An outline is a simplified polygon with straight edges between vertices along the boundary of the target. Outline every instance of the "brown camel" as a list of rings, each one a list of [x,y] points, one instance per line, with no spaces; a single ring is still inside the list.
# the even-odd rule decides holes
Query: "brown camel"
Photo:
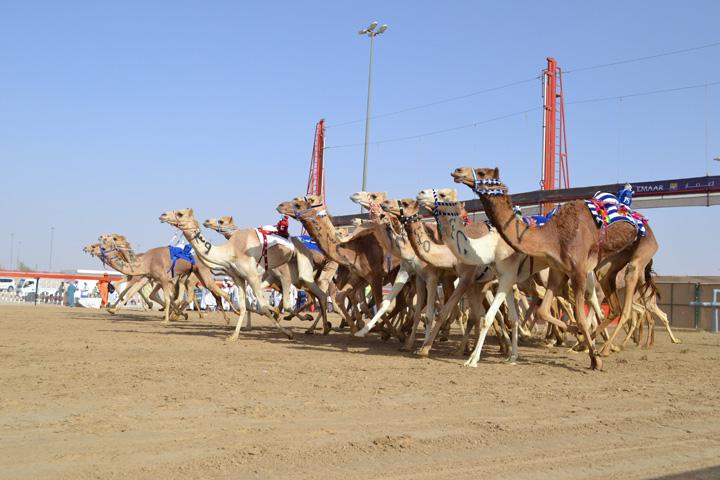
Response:
[[[506,242],[522,253],[547,261],[551,268],[548,288],[541,307],[549,308],[553,296],[569,277],[575,299],[575,317],[588,349],[592,369],[601,369],[602,365],[589,332],[585,311],[585,294],[588,275],[602,262],[623,251],[633,247],[637,239],[637,229],[628,222],[617,222],[605,228],[602,235],[584,202],[580,200],[566,203],[558,211],[542,228],[528,226],[515,214],[507,194],[507,187],[501,183],[499,169],[461,167],[451,173],[455,181],[467,185],[477,193],[491,222]],[[625,286],[633,293],[637,282],[637,267],[628,269]],[[621,321],[631,314],[632,294],[625,298],[627,308],[623,310]]]
[[[357,235],[345,242],[343,237],[333,224],[321,197],[312,195],[305,197],[298,197],[290,201],[280,203],[277,208],[278,212],[289,216],[301,222],[307,231],[315,240],[325,256],[341,265],[347,266],[354,275],[350,282],[349,288],[354,289],[363,281],[370,285],[375,304],[379,306],[382,302],[382,286],[391,271],[395,269],[399,262],[389,257],[370,230],[364,235]],[[351,316],[346,315],[352,335],[357,332],[357,327]],[[338,308],[344,309],[343,302],[338,302]],[[394,332],[401,339],[402,334]]]

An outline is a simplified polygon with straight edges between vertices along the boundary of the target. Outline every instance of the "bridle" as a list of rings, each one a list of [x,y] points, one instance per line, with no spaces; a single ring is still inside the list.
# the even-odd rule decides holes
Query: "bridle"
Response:
[[[503,186],[502,182],[498,179],[484,179],[482,180],[478,179],[475,169],[471,168],[473,179],[474,184],[472,190],[479,196],[485,195],[492,196],[499,195],[503,195],[506,193],[500,188],[488,188],[488,186]]]
[[[404,209],[398,201],[399,213],[399,221],[403,226],[412,224],[421,220],[421,216],[417,213],[407,217],[404,213]]]

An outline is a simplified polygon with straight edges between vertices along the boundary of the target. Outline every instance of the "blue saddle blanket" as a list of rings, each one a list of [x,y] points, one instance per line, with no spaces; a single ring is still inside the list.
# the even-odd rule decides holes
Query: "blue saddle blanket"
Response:
[[[307,247],[312,250],[322,253],[321,249],[320,249],[315,241],[311,236],[307,235],[302,235],[295,237],[299,240]]]
[[[545,225],[552,217],[558,211],[559,207],[556,207],[550,211],[547,215],[537,215],[525,216],[521,217],[524,223],[530,226],[534,226],[541,227]]]
[[[636,227],[638,236],[645,236],[646,232],[646,228],[647,218],[635,211],[629,208],[624,199],[606,192],[597,192],[592,199],[584,201],[599,227],[607,226],[619,221],[624,221],[630,223]]]
[[[195,261],[191,245],[187,244],[184,248],[169,246],[168,247],[172,263],[170,271],[171,271],[173,278],[174,276],[174,268],[176,264],[177,260],[181,259],[185,260],[189,262],[193,265],[195,265]]]

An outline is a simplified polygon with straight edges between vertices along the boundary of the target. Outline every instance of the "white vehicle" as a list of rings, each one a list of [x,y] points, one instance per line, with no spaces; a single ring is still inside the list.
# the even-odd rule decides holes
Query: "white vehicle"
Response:
[[[0,292],[6,292],[11,293],[15,291],[16,289],[15,281],[14,279],[5,277],[6,278],[0,278]]]
[[[36,291],[36,279],[24,279],[20,285],[17,290],[21,296],[25,296],[29,294],[34,294]],[[41,281],[37,291],[38,295],[44,294],[48,295],[52,295],[56,293],[58,289],[58,285],[51,286],[47,285],[43,285],[43,282]]]

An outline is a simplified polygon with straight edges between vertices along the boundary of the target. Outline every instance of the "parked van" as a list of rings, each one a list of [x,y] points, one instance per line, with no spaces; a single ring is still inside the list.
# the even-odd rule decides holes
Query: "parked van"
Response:
[[[15,280],[12,278],[3,277],[5,278],[0,278],[0,292],[6,292],[11,293],[15,291],[16,289]]]

